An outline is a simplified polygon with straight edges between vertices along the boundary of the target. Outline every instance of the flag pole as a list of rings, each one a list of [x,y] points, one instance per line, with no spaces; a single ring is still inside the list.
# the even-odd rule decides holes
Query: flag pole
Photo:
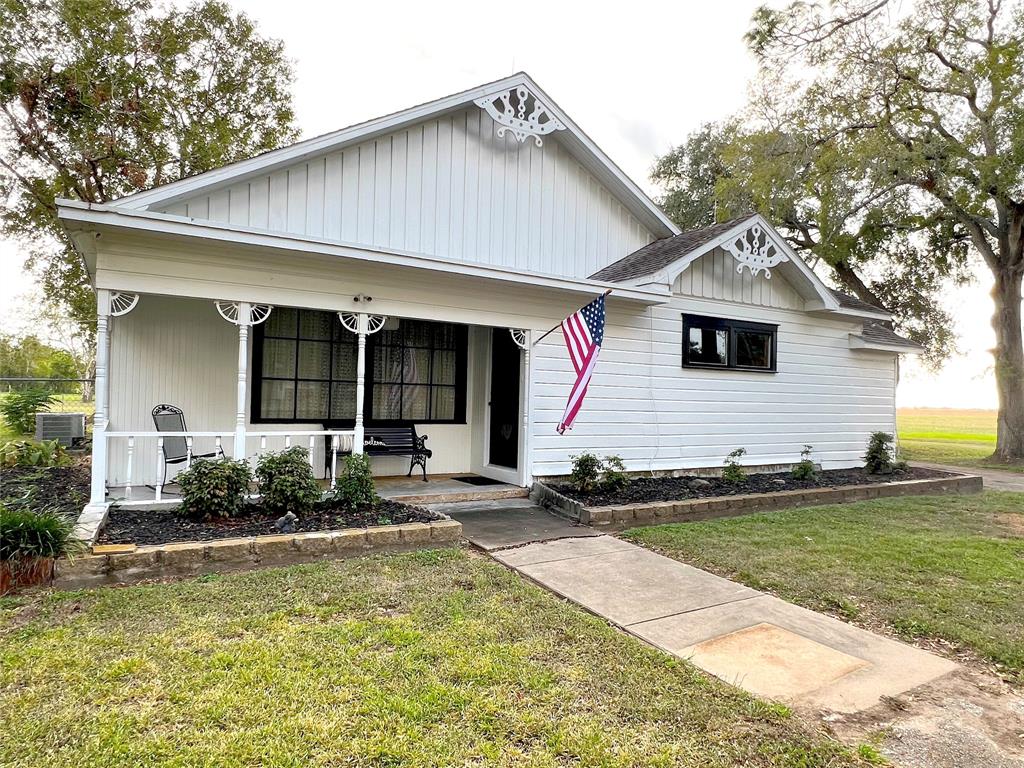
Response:
[[[561,327],[561,321],[538,338],[531,343],[535,345],[541,341],[547,336],[556,330]],[[607,297],[610,293],[611,295],[613,289],[608,288],[601,296]]]

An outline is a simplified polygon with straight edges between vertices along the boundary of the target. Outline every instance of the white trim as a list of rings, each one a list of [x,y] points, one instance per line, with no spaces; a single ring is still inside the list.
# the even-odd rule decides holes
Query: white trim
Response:
[[[306,140],[210,171],[118,199],[114,205],[126,209],[143,210],[157,204],[168,205],[217,186],[234,184],[261,173],[267,173],[284,166],[395,130],[407,125],[470,105],[477,100],[523,85],[542,101],[552,114],[566,129],[559,138],[582,155],[580,159],[613,187],[618,187],[624,203],[658,234],[665,236],[677,234],[681,231],[660,209],[557,105],[526,73],[520,72],[509,77],[387,115]]]
[[[667,290],[652,290],[578,278],[566,278],[519,270],[444,259],[406,251],[381,249],[373,246],[348,244],[211,222],[200,223],[185,217],[142,211],[120,209],[108,205],[88,204],[72,200],[58,200],[59,217],[64,221],[143,232],[196,238],[241,245],[249,245],[348,258],[431,270],[440,272],[564,290],[596,297],[609,288],[613,289],[612,298],[627,299],[645,304],[664,304],[672,299]]]

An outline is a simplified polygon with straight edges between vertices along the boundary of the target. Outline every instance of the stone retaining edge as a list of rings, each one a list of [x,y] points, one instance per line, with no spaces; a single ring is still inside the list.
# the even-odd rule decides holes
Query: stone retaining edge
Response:
[[[743,494],[676,501],[666,501],[614,506],[586,507],[536,482],[534,488],[538,499],[560,506],[564,512],[577,518],[580,523],[597,527],[623,528],[655,524],[694,521],[796,507],[856,502],[872,499],[915,495],[980,493],[983,489],[982,476],[951,474],[947,477],[825,488],[787,490],[761,494]]]
[[[462,539],[462,525],[457,521],[446,518],[425,523],[415,522],[395,525],[292,534],[247,537],[138,547],[132,552],[91,555],[58,560],[53,586],[59,589],[71,589],[130,584],[145,580],[186,577],[207,573],[288,565],[357,556],[367,553],[408,551],[450,545]]]

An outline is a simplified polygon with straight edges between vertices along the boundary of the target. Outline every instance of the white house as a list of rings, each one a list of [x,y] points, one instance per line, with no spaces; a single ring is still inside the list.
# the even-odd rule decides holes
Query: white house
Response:
[[[567,473],[572,456],[583,451],[621,455],[630,471],[719,467],[728,451],[744,446],[750,465],[791,464],[806,443],[826,469],[858,464],[870,432],[893,429],[898,354],[919,349],[887,328],[887,313],[829,289],[760,216],[753,215],[684,234],[526,74],[516,75],[103,205],[60,201],[60,217],[88,264],[99,298],[93,505],[135,486],[157,483],[163,471],[163,435],[153,430],[152,408],[168,402],[184,410],[190,455],[216,450],[243,458],[290,443],[312,444],[317,468],[333,464],[324,456],[362,448],[364,439],[381,426],[412,425],[428,438],[430,473],[474,473],[526,486],[535,477]],[[603,351],[575,429],[561,436],[555,431],[574,377],[560,330],[536,341],[566,316],[610,288]],[[377,474],[405,474],[408,458],[374,458]]]

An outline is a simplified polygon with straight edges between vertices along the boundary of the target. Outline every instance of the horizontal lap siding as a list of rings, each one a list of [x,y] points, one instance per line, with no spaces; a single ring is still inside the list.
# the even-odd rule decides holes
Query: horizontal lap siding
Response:
[[[539,148],[531,138],[521,144],[509,133],[499,139],[495,122],[481,110],[474,108],[426,122],[237,185],[174,204],[164,210],[169,213],[341,242],[362,244],[557,275],[584,277],[653,240],[650,232],[559,143],[557,136],[549,136]]]
[[[573,376],[560,334],[554,334],[536,348],[533,396],[535,475],[567,473],[572,455],[584,451],[620,455],[632,471],[720,466],[726,454],[738,447],[747,448],[746,464],[790,463],[796,461],[804,444],[814,445],[814,458],[828,468],[857,465],[870,432],[893,429],[893,356],[856,352],[847,347],[852,324],[809,316],[801,312],[678,296],[670,305],[639,312],[609,311],[602,354],[575,428],[563,438],[555,432]],[[687,312],[779,324],[777,374],[687,369],[681,367],[681,314]]]

